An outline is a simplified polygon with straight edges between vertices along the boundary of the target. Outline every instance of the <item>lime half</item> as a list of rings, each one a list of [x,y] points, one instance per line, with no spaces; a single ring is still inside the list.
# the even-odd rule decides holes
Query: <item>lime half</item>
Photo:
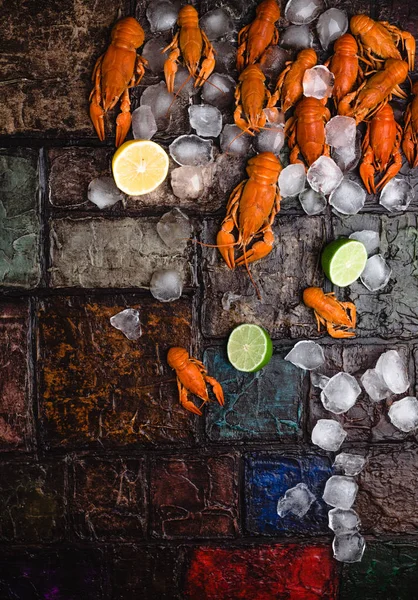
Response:
[[[365,267],[368,256],[364,244],[356,240],[344,238],[333,241],[327,245],[322,253],[321,262],[323,270],[332,283],[340,287],[348,286],[358,279]]]
[[[231,363],[237,370],[245,372],[254,372],[259,370],[263,367],[268,364],[272,356],[273,350],[273,345],[270,336],[264,329],[259,326],[251,324],[243,324],[236,327],[230,334],[227,345],[227,350],[228,358]]]

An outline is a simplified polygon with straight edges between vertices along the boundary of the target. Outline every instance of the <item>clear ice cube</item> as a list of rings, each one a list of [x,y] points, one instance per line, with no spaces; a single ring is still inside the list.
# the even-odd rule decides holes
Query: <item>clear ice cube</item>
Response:
[[[140,316],[138,311],[132,308],[128,308],[124,310],[111,317],[110,320],[111,325],[122,332],[129,340],[136,340],[140,338],[142,334],[142,330],[140,320]]]
[[[345,372],[341,372],[331,377],[321,393],[321,401],[325,409],[336,414],[341,414],[349,410],[355,404],[358,397],[361,393],[361,389],[355,378],[351,375]]]
[[[356,454],[352,454],[343,452],[337,455],[334,462],[334,468],[341,471],[344,475],[349,476],[355,476],[359,474],[363,469],[366,463],[366,459],[362,455]]]
[[[340,562],[351,563],[360,562],[364,553],[365,547],[366,546],[364,538],[358,533],[354,533],[352,534],[342,534],[335,537],[332,545],[334,558]]]
[[[161,31],[166,31],[173,28],[176,24],[179,8],[170,2],[164,0],[155,2],[155,1],[149,3],[146,13],[147,18],[149,22],[151,30],[153,33]]]
[[[321,156],[309,167],[307,174],[307,179],[310,186],[316,191],[326,195],[331,194],[339,185],[343,179],[343,174],[340,169],[332,159],[326,156]]]
[[[175,168],[171,172],[171,185],[174,195],[181,199],[196,199],[200,197],[205,189],[209,187],[212,183],[213,170],[210,165],[207,167],[192,167],[187,166]]]
[[[326,143],[331,146],[337,148],[351,146],[355,143],[356,137],[356,122],[354,118],[339,115],[330,119],[325,126],[326,138]]]
[[[188,110],[189,112],[190,124],[196,131],[197,135],[204,137],[217,137],[220,135],[222,128],[222,114],[217,107],[210,105],[191,105]]]
[[[172,249],[176,249],[179,251],[183,251],[187,244],[187,240],[190,239],[192,230],[191,224],[189,218],[178,208],[174,208],[163,215],[157,224],[157,231],[160,237],[167,246]]]
[[[338,451],[347,435],[341,425],[336,421],[328,419],[320,419],[313,428],[312,433],[312,443],[327,451]]]
[[[232,77],[224,74],[212,73],[212,74],[203,85],[202,90],[202,98],[203,102],[216,106],[219,109],[223,109],[234,105],[234,95],[236,83]]]
[[[174,93],[176,97],[180,97],[189,102],[190,97],[199,93],[199,88],[194,86],[194,78],[189,76],[190,74],[187,68],[181,65],[178,68],[175,78],[174,85]]]
[[[379,203],[383,206],[390,212],[405,211],[415,196],[414,188],[405,179],[393,178],[384,186],[381,192]]]
[[[307,485],[303,483],[299,483],[295,487],[288,489],[283,497],[278,501],[277,508],[277,514],[281,517],[285,517],[289,512],[300,518],[304,516],[308,511],[313,502],[316,500],[315,496],[309,489]]]
[[[284,68],[286,62],[290,60],[291,57],[289,51],[274,45],[268,47],[262,56],[259,63],[264,75],[272,80],[276,80]]]
[[[334,507],[346,510],[350,509],[354,502],[358,491],[358,486],[354,479],[346,476],[334,475],[329,478],[326,483],[323,495],[323,500],[328,504]]]
[[[280,38],[280,43],[284,48],[288,48],[292,49],[299,50],[306,48],[312,47],[313,43],[313,37],[312,33],[307,25],[291,25],[285,29]]]
[[[355,232],[349,235],[349,238],[359,241],[364,244],[369,257],[375,254],[379,251],[380,241],[380,237],[378,232],[370,230],[364,230]]]
[[[357,131],[356,138],[354,144],[343,147],[331,147],[331,157],[341,170],[344,173],[351,171],[357,166],[360,160],[361,156],[361,133]]]
[[[352,509],[345,510],[337,508],[332,508],[328,514],[328,526],[336,535],[351,534],[356,533],[361,524],[361,522],[358,514]]]
[[[226,124],[223,129],[220,138],[220,145],[222,152],[239,156],[247,156],[250,150],[252,141],[252,136],[242,130],[234,124]]]
[[[348,19],[346,13],[336,8],[330,8],[330,9],[321,14],[317,22],[316,28],[321,45],[325,51],[328,47],[328,46],[346,32],[348,28]]]
[[[228,13],[222,8],[216,8],[204,14],[200,19],[200,26],[206,34],[209,40],[213,41],[232,33],[234,30],[234,22]]]
[[[150,291],[153,297],[162,302],[170,302],[176,300],[181,297],[183,286],[183,281],[182,276],[178,271],[171,269],[160,269],[153,273],[150,283]]]
[[[360,279],[364,286],[371,292],[378,291],[384,288],[388,283],[392,274],[392,270],[380,254],[377,254],[367,259],[365,268],[361,274]]]
[[[299,195],[299,200],[303,209],[305,213],[311,216],[314,215],[319,214],[324,211],[327,205],[326,197],[322,194],[310,188],[309,188],[302,191]]]
[[[389,397],[391,394],[391,392],[380,375],[375,369],[369,369],[361,376],[361,382],[367,393],[373,402],[378,402]]]
[[[289,0],[286,5],[284,16],[287,20],[296,25],[309,24],[324,10],[325,6],[323,0]]]
[[[310,376],[311,378],[311,383],[314,387],[318,387],[322,389],[326,386],[330,378],[320,373],[316,372],[311,372]]]
[[[322,65],[318,65],[306,70],[303,77],[303,92],[305,96],[312,97],[319,99],[328,98],[332,96],[335,78],[328,68]]]
[[[278,184],[282,198],[290,196],[296,196],[304,190],[306,181],[306,173],[304,165],[300,163],[295,164],[291,164],[284,168],[279,175]]]
[[[308,340],[309,341],[303,341],[297,342],[290,352],[284,357],[284,359],[301,368],[307,370],[312,370],[317,368],[323,364],[325,360],[324,352],[320,345],[312,341]]]
[[[174,104],[175,98],[174,94],[168,92],[165,82],[162,81],[157,84],[149,86],[145,89],[141,96],[140,101],[141,106],[147,105],[151,107],[158,129],[161,130],[165,129],[168,125],[170,120],[170,111]]]
[[[267,120],[267,124],[278,126],[276,125],[283,125],[284,127],[285,121],[285,117],[284,113],[278,110],[278,109],[274,107],[272,108],[264,108],[263,111],[265,115]]]
[[[87,194],[89,200],[99,208],[102,209],[109,207],[124,199],[124,195],[117,187],[114,181],[113,177],[100,177],[92,180],[89,184]]]
[[[418,400],[414,397],[408,396],[393,403],[388,411],[389,418],[393,425],[400,430],[407,433],[417,428],[418,428]]]
[[[357,214],[364,206],[366,198],[366,192],[363,187],[354,181],[347,179],[343,179],[336,189],[331,194],[329,200],[330,205],[334,207],[339,213],[348,215]]]
[[[212,44],[215,52],[216,62],[216,72],[223,74],[229,74],[236,69],[236,54],[237,50],[235,46],[230,42],[226,41],[213,41]]]
[[[376,364],[375,369],[387,386],[393,393],[398,394],[406,392],[409,387],[409,378],[406,363],[396,350],[389,350],[382,354],[379,358]]]
[[[267,125],[255,136],[255,148],[258,153],[265,152],[271,152],[277,156],[279,156],[280,151],[284,144],[284,129],[282,125],[276,126]]]
[[[132,112],[132,131],[134,139],[151,139],[158,130],[155,118],[151,108],[149,105],[142,105]]]
[[[190,135],[183,135],[175,139],[169,146],[169,152],[172,158],[181,166],[202,166],[214,161],[213,150],[213,144],[212,140],[205,140],[193,134]]]
[[[163,73],[165,60],[167,59],[167,54],[162,53],[162,51],[167,45],[163,38],[155,37],[146,42],[141,53],[144,58],[149,62],[147,66],[153,74],[158,74]]]

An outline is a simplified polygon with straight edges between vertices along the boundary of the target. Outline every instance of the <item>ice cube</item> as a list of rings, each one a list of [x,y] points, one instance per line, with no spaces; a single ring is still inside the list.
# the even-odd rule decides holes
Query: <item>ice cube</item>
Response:
[[[368,259],[365,267],[360,276],[360,280],[367,289],[371,291],[377,291],[383,289],[388,283],[391,276],[392,270],[380,254],[376,254]]]
[[[174,195],[182,199],[196,199],[201,196],[205,188],[208,188],[212,182],[213,171],[210,165],[207,167],[188,167],[190,166],[179,167],[171,171],[171,185]]]
[[[356,137],[356,122],[354,118],[339,115],[330,119],[325,126],[326,136],[326,142],[327,144],[336,148],[351,146],[355,143]]]
[[[242,296],[238,294],[234,294],[234,293],[229,291],[224,293],[221,300],[222,308],[223,310],[228,311],[231,309],[231,305],[242,298]]]
[[[346,173],[354,169],[358,164],[360,160],[361,156],[361,133],[357,131],[356,138],[354,144],[343,147],[331,147],[331,156],[343,173]]]
[[[176,162],[182,166],[202,166],[214,161],[213,150],[213,144],[212,140],[205,140],[193,134],[191,135],[183,135],[177,138],[170,144],[169,149],[170,155]]]
[[[178,208],[174,208],[163,215],[157,224],[156,228],[159,235],[164,242],[169,248],[181,251],[186,247],[187,241],[191,236],[192,227],[189,218]]]
[[[165,60],[167,59],[167,54],[163,54],[162,51],[167,45],[163,38],[155,37],[157,38],[152,38],[145,44],[141,53],[144,58],[149,62],[147,66],[153,74],[163,73]]]
[[[268,124],[275,125],[283,125],[284,127],[285,121],[285,116],[283,112],[278,110],[278,109],[274,107],[272,108],[264,108],[263,111],[266,117],[267,121]]]
[[[363,469],[366,463],[366,459],[362,455],[356,454],[344,453],[344,452],[337,455],[334,462],[334,468],[342,471],[344,475],[349,476],[355,476],[359,474]]]
[[[320,373],[316,372],[311,372],[310,376],[311,378],[311,383],[314,387],[318,387],[322,389],[326,386],[330,378]]]
[[[216,8],[204,14],[200,19],[200,26],[206,34],[209,40],[216,40],[227,35],[232,33],[234,30],[234,22],[226,11],[222,8]]]
[[[289,0],[286,5],[285,12],[285,18],[292,23],[297,25],[308,24],[312,22],[325,8],[324,2],[321,0]]]
[[[349,238],[359,241],[363,243],[369,256],[371,256],[379,251],[380,239],[379,233],[375,231],[369,230],[364,230],[355,232],[349,235]]]
[[[325,409],[336,414],[340,414],[349,410],[355,403],[358,397],[361,393],[361,389],[356,380],[352,375],[344,372],[341,372],[331,377],[321,393],[321,401]]]
[[[393,403],[388,412],[389,418],[394,426],[402,431],[407,433],[417,428],[418,428],[418,400],[414,397],[408,396]]]
[[[289,51],[274,45],[268,47],[260,59],[260,67],[264,74],[272,80],[276,80],[284,68],[286,62],[290,60],[291,57]]]
[[[404,179],[397,178],[393,178],[384,186],[381,192],[379,203],[383,206],[390,212],[405,211],[415,196],[414,188]]]
[[[199,136],[206,137],[217,137],[221,133],[222,127],[222,114],[217,107],[210,105],[205,105],[192,105],[188,108],[190,120],[190,124],[196,131]]]
[[[334,190],[336,189],[343,179],[343,174],[340,169],[332,159],[326,156],[321,156],[309,167],[307,174],[307,180],[311,187],[316,191],[326,195],[330,194]]]
[[[333,42],[344,34],[348,28],[348,19],[346,13],[336,8],[330,8],[330,9],[321,14],[318,20],[316,28],[320,42],[324,50],[328,49],[329,44]]]
[[[337,536],[345,534],[352,534],[357,532],[361,524],[358,514],[352,509],[345,510],[337,508],[332,508],[328,514],[328,526]]]
[[[360,562],[364,553],[365,547],[366,546],[364,538],[358,533],[351,534],[344,534],[334,537],[333,544],[333,548],[334,558],[340,562],[351,563]]]
[[[128,308],[124,310],[111,317],[110,320],[111,325],[122,332],[129,340],[136,340],[140,338],[142,334],[142,330],[140,320],[140,316],[138,311],[132,308]]]
[[[319,99],[328,98],[332,96],[335,77],[328,69],[328,68],[322,65],[318,65],[305,71],[303,78],[303,92],[305,96],[312,97]]]
[[[407,366],[402,358],[396,350],[389,350],[379,356],[375,369],[390,390],[396,394],[404,393],[409,389],[409,380]]]
[[[339,185],[331,194],[329,200],[330,205],[334,207],[339,212],[346,215],[357,214],[364,206],[366,198],[366,191],[357,183],[349,179],[343,179]]]
[[[150,284],[150,291],[153,297],[162,302],[171,302],[181,297],[183,286],[182,276],[178,271],[171,269],[160,269],[153,273]]]
[[[251,148],[252,136],[242,130],[237,126],[233,124],[226,124],[223,129],[220,138],[220,146],[222,151],[226,153],[238,156],[247,156]]]
[[[132,112],[132,131],[134,139],[150,139],[154,136],[158,129],[151,107],[148,105],[142,105]]]
[[[277,156],[278,156],[284,144],[284,129],[282,125],[276,126],[266,126],[256,135],[255,142],[255,147],[257,152],[271,152]]]
[[[380,375],[376,371],[375,369],[369,369],[362,375],[361,380],[362,384],[372,401],[377,402],[389,397],[391,394],[391,392]]]
[[[299,200],[305,213],[309,215],[315,215],[320,213],[324,211],[327,205],[327,201],[324,195],[310,188],[303,190],[299,195]]]
[[[190,97],[199,93],[199,88],[194,86],[194,78],[190,76],[190,74],[187,68],[180,65],[178,68],[175,78],[174,85],[174,94],[188,101]]]
[[[301,368],[307,370],[312,370],[317,368],[323,364],[325,360],[323,349],[319,344],[309,340],[307,341],[303,341],[297,342],[289,353],[284,358],[284,359]]]
[[[312,504],[316,499],[313,493],[309,489],[307,485],[303,483],[299,483],[294,487],[287,490],[284,496],[278,501],[277,508],[277,514],[281,517],[286,516],[289,512],[300,518],[306,514]]]
[[[113,177],[100,177],[92,180],[89,184],[87,194],[89,200],[101,209],[109,207],[124,199],[124,195],[117,187],[114,181]]]
[[[313,428],[312,433],[312,443],[327,451],[338,451],[347,435],[341,425],[336,421],[328,419],[320,419]]]
[[[215,68],[218,73],[229,74],[236,69],[236,54],[237,50],[235,46],[231,43],[227,41],[214,41],[212,43],[215,53],[216,60],[216,64]]]
[[[170,110],[175,100],[174,94],[168,92],[165,82],[162,81],[157,84],[147,87],[141,96],[140,101],[141,106],[147,105],[151,107],[158,129],[163,130],[168,126],[170,119]]]
[[[151,32],[166,31],[173,28],[176,24],[179,8],[170,2],[164,0],[155,2],[155,1],[149,3],[146,13],[147,18],[150,24]]]
[[[300,163],[295,164],[291,164],[284,168],[279,175],[278,184],[282,198],[289,196],[295,196],[302,192],[305,186],[306,180],[306,173],[304,165]]]
[[[350,509],[354,502],[358,491],[358,486],[354,479],[346,476],[334,475],[329,478],[326,483],[323,495],[323,500],[328,504],[334,507],[346,510]]]
[[[289,48],[299,50],[306,48],[312,47],[313,41],[313,37],[312,33],[307,25],[292,25],[287,27],[281,35],[280,44],[285,48]]]
[[[224,74],[212,73],[212,74],[203,85],[202,92],[202,99],[204,103],[208,103],[215,106],[219,109],[225,108],[234,104],[234,95],[236,83],[230,76]]]

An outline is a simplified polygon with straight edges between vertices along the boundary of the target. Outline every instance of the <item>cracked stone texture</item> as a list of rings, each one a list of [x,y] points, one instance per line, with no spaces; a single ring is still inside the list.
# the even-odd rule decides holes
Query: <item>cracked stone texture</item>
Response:
[[[300,600],[336,600],[338,587],[336,562],[332,558],[331,548],[324,546],[298,545],[292,544],[286,545],[274,544],[269,546],[263,545],[247,548],[214,548],[200,547],[192,552],[191,564],[186,577],[186,598],[193,600],[200,597],[206,600],[235,600],[239,599],[266,600],[277,598]]]
[[[173,268],[183,274],[185,285],[191,285],[193,278],[191,259],[192,250],[170,250],[158,235],[156,228],[156,220],[126,218],[116,219],[91,218],[85,219],[56,219],[51,222],[51,285],[55,287],[118,287],[127,288],[148,286],[153,272],[162,268]]]
[[[1,462],[0,467],[0,541],[4,543],[8,542],[21,543],[46,543],[59,541],[63,538],[65,529],[64,513],[65,503],[63,496],[65,487],[64,478],[64,463],[58,459],[53,462],[35,463],[20,463],[15,460],[11,462]]]
[[[414,435],[404,433],[394,427],[388,417],[388,410],[393,401],[414,393],[413,386],[403,394],[393,395],[388,399],[378,402],[371,401],[361,384],[360,378],[366,370],[374,368],[380,355],[388,350],[397,350],[409,367],[409,381],[414,382],[414,370],[410,349],[405,345],[360,345],[355,343],[348,345],[335,344],[322,346],[325,354],[325,363],[317,371],[331,377],[342,370],[354,376],[362,389],[362,393],[357,399],[356,404],[345,413],[339,415],[331,413],[324,408],[320,399],[321,390],[311,385],[309,396],[309,431],[311,432],[318,419],[327,419],[331,418],[339,422],[348,434],[344,444],[351,442],[367,442],[400,441]]]
[[[87,445],[110,446],[124,446],[139,443],[189,442],[194,440],[196,419],[180,406],[174,374],[166,362],[166,354],[175,339],[177,344],[191,348],[191,300],[182,299],[169,306],[144,298],[129,295],[124,296],[93,298],[64,297],[42,300],[39,311],[40,335],[38,355],[40,395],[41,400],[40,413],[48,446],[83,447]],[[143,335],[137,342],[130,341],[121,332],[110,325],[109,318],[127,307],[140,311]]]
[[[38,177],[37,164],[38,156],[35,151],[28,149],[21,149],[16,151],[0,150],[0,286],[12,286],[28,288],[38,286],[40,279],[40,246],[39,242],[40,228],[38,212]]]
[[[33,443],[33,425],[30,398],[29,347],[28,337],[29,317],[29,307],[27,301],[13,299],[13,301],[1,301],[0,306],[0,451],[21,450],[31,450]]]
[[[222,455],[199,458],[169,458],[161,457],[153,460],[151,469],[150,522],[151,532],[154,537],[197,537],[210,538],[235,536],[238,530],[237,458],[233,455]]]
[[[354,597],[363,600],[375,600],[381,598],[387,600],[410,600],[415,597],[418,584],[418,548],[416,544],[406,542],[402,543],[392,541],[385,543],[377,543],[369,542],[361,563],[345,565],[342,578],[340,596],[341,600],[350,600]]]
[[[362,533],[379,535],[384,534],[416,534],[418,530],[418,518],[416,508],[418,500],[418,489],[416,485],[416,481],[418,474],[418,452],[415,445],[408,443],[399,448],[389,447],[384,449],[372,448],[369,453],[367,464],[358,477],[359,491],[354,507],[361,517],[362,527]]]
[[[210,375],[218,380],[223,388],[225,399],[225,406],[221,407],[217,402],[210,403],[206,415],[206,429],[208,437],[213,441],[244,440],[265,440],[283,441],[296,440],[301,437],[301,421],[303,385],[303,371],[283,359],[289,349],[275,348],[275,352],[269,364],[258,373],[245,373],[237,371],[229,362],[223,349],[209,348],[205,353],[204,361]]]
[[[124,541],[129,538],[134,539],[142,538],[146,529],[145,516],[145,464],[144,459],[123,459],[103,460],[86,458],[76,462],[74,466],[74,488],[70,510],[76,533],[81,539],[100,540],[114,540]]]
[[[323,276],[318,263],[325,233],[325,221],[323,217],[283,216],[279,214],[274,228],[275,244],[272,252],[266,257],[250,265],[251,272],[259,288],[263,299],[258,300],[250,280],[244,268],[237,268],[233,271],[229,270],[217,249],[204,248],[202,265],[205,291],[202,307],[202,327],[205,335],[213,337],[227,336],[233,327],[243,322],[254,323],[265,327],[273,338],[318,337],[312,312],[303,305],[301,296],[304,288],[314,285],[323,286]],[[220,223],[207,221],[204,227],[203,242],[215,244]],[[231,290],[242,298],[233,302],[229,311],[223,310],[221,302],[222,296]]]
[[[250,535],[315,535],[328,533],[327,505],[321,500],[326,481],[332,475],[331,462],[328,458],[320,456],[300,456],[280,455],[256,456],[247,456],[245,468],[245,485],[246,529]],[[317,499],[303,518],[298,518],[290,513],[281,519],[277,514],[277,502],[285,493],[289,489],[302,482],[306,484]]]

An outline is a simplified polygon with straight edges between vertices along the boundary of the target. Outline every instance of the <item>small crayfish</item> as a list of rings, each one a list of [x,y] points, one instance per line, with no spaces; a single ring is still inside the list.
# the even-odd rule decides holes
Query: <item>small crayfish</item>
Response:
[[[360,168],[360,174],[368,193],[375,193],[381,190],[384,185],[398,173],[402,165],[402,158],[399,150],[403,132],[401,126],[395,121],[393,110],[389,104],[385,104],[374,116],[368,124],[366,134],[362,146],[362,152],[363,156]],[[383,177],[376,186],[374,179],[376,170],[383,173]]]
[[[257,63],[269,45],[277,44],[279,36],[275,23],[280,17],[280,9],[276,0],[263,0],[258,6],[256,10],[256,17],[253,22],[241,29],[238,35],[237,68],[240,73],[246,66]]]
[[[168,352],[167,359],[169,366],[175,370],[176,372],[180,404],[187,410],[198,415],[202,415],[201,409],[191,402],[188,397],[188,393],[194,394],[203,400],[203,406],[209,399],[206,383],[211,385],[217,400],[222,407],[224,404],[224,397],[222,388],[217,380],[207,375],[207,370],[201,361],[189,356],[188,351],[181,347],[172,347]]]
[[[277,97],[271,95],[264,83],[265,77],[259,65],[255,64],[247,67],[243,70],[239,77],[238,84],[235,91],[236,108],[234,114],[234,123],[244,131],[254,135],[254,132],[258,132],[266,123],[266,116],[262,109],[273,107],[276,103]]]
[[[288,145],[291,151],[289,159],[291,163],[303,162],[298,157],[300,152],[309,166],[322,155],[329,156],[330,152],[329,147],[325,141],[325,125],[330,118],[330,111],[324,106],[324,102],[313,97],[305,97],[297,104],[294,115],[287,121],[285,127],[285,133],[288,137]]]
[[[341,302],[336,299],[334,293],[325,294],[320,287],[311,287],[304,290],[303,295],[303,301],[306,306],[313,309],[317,323],[319,332],[322,325],[326,326],[328,334],[334,338],[347,338],[356,336],[354,332],[347,331],[347,329],[355,329],[356,323],[356,306],[351,302]]]
[[[144,42],[144,32],[140,24],[132,17],[126,17],[118,21],[114,26],[111,33],[111,42],[109,47],[106,51],[96,62],[93,73],[92,79],[94,83],[94,87],[90,95],[90,116],[98,136],[101,141],[105,139],[104,116],[107,111],[113,108],[121,96],[121,113],[117,116],[116,146],[121,146],[129,130],[131,123],[129,88],[137,86],[143,77],[147,61],[135,52]]]
[[[334,54],[325,64],[334,75],[336,80],[334,82],[333,95],[337,107],[342,98],[352,91],[360,74],[363,75],[359,66],[358,53],[358,46],[354,37],[347,32],[334,42]]]
[[[281,100],[281,108],[284,113],[301,99],[303,95],[303,78],[306,70],[314,67],[317,63],[317,54],[313,49],[309,48],[300,51],[295,61],[286,63],[285,69],[281,72],[276,85],[276,94]]]
[[[203,85],[214,69],[215,65],[214,49],[207,36],[199,26],[199,16],[197,11],[192,5],[185,5],[180,10],[178,14],[177,23],[179,30],[175,35],[172,41],[162,52],[171,51],[164,65],[164,72],[168,92],[173,93],[174,89],[175,78],[178,68],[178,60],[181,54],[184,64],[188,70],[191,77],[195,79],[195,88]]]
[[[412,93],[416,96],[408,106],[405,115],[405,121],[404,136],[402,144],[402,148],[411,168],[414,168],[418,166],[418,82],[414,82],[412,89]]]

